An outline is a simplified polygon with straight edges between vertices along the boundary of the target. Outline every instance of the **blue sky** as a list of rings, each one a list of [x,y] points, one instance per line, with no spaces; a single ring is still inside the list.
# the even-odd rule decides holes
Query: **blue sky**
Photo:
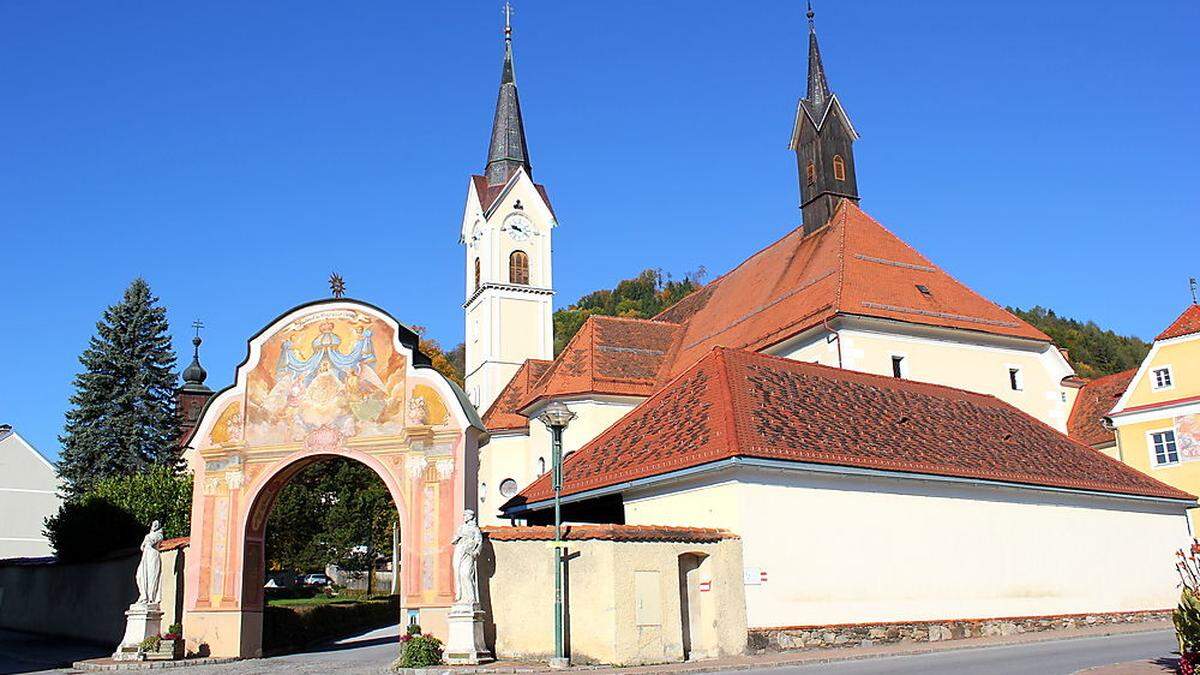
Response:
[[[137,274],[145,276],[167,307],[185,366],[191,320],[207,322],[203,360],[215,389],[229,382],[249,335],[294,304],[325,296],[329,272],[343,273],[351,295],[377,304],[449,345],[461,341],[462,253],[457,237],[468,174],[481,170],[500,71],[501,17],[498,2],[228,2],[172,3],[0,1],[0,269],[6,330],[0,331],[0,417],[53,458],[77,360],[101,312]],[[1131,334],[1150,338],[1185,308],[1187,276],[1200,276],[1200,153],[1199,4],[1191,0],[1150,2],[818,1],[817,20],[828,75],[861,135],[855,154],[864,208],[951,273],[998,303],[1045,306]],[[703,266],[717,275],[798,224],[795,160],[786,147],[796,100],[803,92],[806,39],[801,2],[563,2],[520,0],[514,16],[518,79],[536,178],[547,185],[561,224],[555,236],[557,305],[653,266],[678,274]]]

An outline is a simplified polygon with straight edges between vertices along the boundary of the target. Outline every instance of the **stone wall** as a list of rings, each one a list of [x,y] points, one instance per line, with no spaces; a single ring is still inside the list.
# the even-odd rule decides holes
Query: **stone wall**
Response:
[[[129,551],[95,562],[62,565],[53,558],[0,560],[0,628],[79,639],[116,646],[124,634],[126,619],[124,613],[138,597],[134,576],[141,557],[137,551]],[[164,631],[172,623],[181,621],[182,559],[187,543],[173,539],[162,553],[162,626]]]
[[[1059,630],[1069,630],[1088,626],[1133,623],[1169,619],[1172,614],[1169,610],[1149,612],[1132,612],[1036,617],[1018,617],[987,619],[971,619],[930,622],[855,624],[750,629],[749,634],[749,645],[752,651],[774,651],[867,646],[892,643],[915,642],[931,642],[978,637],[1001,636]]]

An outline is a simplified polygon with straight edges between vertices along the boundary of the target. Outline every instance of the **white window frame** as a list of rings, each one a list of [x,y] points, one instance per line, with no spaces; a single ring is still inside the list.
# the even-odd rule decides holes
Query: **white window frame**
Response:
[[[1172,366],[1169,364],[1158,366],[1150,368],[1150,382],[1152,391],[1167,391],[1175,388],[1175,379]],[[1162,386],[1159,385],[1157,375],[1161,371],[1166,371],[1167,377],[1169,383]]]
[[[1167,428],[1152,430],[1146,432],[1147,444],[1151,466],[1155,468],[1174,466],[1181,463],[1179,455],[1178,440],[1174,427],[1167,427]],[[1174,451],[1175,457],[1174,461],[1160,462],[1159,463],[1155,443],[1155,436],[1161,434],[1167,434],[1171,434],[1171,444],[1174,445]]]

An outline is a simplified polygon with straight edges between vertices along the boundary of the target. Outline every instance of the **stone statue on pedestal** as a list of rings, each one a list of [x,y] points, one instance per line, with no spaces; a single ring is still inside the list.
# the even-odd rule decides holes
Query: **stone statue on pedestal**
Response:
[[[483,621],[484,613],[480,607],[479,599],[477,561],[482,550],[483,538],[474,511],[464,510],[463,521],[454,539],[453,566],[456,584],[455,601],[448,616],[448,637],[444,654],[447,663],[452,665],[477,664],[492,659],[486,647],[483,635]]]
[[[135,580],[139,595],[126,612],[127,620],[125,635],[113,656],[113,660],[143,660],[145,655],[140,652],[140,645],[145,638],[160,635],[162,612],[160,607],[161,591],[161,555],[156,546],[164,539],[161,524],[156,519],[140,545],[141,557],[135,575]]]
[[[453,559],[456,582],[455,605],[478,605],[477,559],[482,548],[482,534],[473,511],[468,509],[464,511],[464,521],[452,542],[454,546]]]

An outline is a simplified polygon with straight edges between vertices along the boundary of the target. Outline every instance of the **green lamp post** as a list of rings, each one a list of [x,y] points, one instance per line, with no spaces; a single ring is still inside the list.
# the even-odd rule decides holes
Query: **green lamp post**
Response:
[[[555,593],[554,611],[555,625],[555,657],[550,662],[551,668],[567,668],[570,664],[565,650],[563,590],[563,550],[561,536],[562,446],[562,433],[576,414],[560,401],[554,401],[547,406],[538,418],[552,433],[552,485],[554,493],[554,516],[555,536],[554,545]]]

